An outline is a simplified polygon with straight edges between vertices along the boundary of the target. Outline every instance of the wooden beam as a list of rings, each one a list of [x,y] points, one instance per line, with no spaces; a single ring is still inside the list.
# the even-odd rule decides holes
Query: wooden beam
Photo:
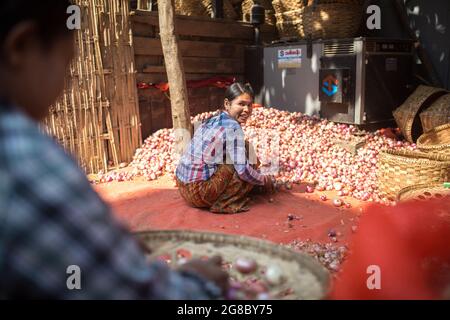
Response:
[[[254,32],[253,28],[250,24],[241,22],[218,19],[182,16],[177,16],[175,24],[176,24],[178,35],[210,37],[215,38],[228,38],[246,40],[252,40],[254,36]],[[134,22],[144,23],[153,26],[159,26],[158,16],[156,12],[136,11],[131,16],[131,20]]]
[[[245,45],[233,44],[218,42],[197,41],[183,40],[179,40],[179,47],[183,57],[211,57],[234,58],[244,59],[244,55]],[[161,39],[155,39],[144,37],[134,37],[133,39],[135,54],[138,55],[162,55]]]
[[[138,73],[137,72],[136,77],[137,82],[154,83],[167,82],[167,77],[166,73]],[[217,73],[186,73],[185,76],[186,76],[186,80],[198,80],[210,78],[218,76],[224,76],[223,74]],[[242,75],[236,75],[237,79],[238,78]]]
[[[204,73],[209,74],[213,73],[220,74],[244,74],[244,63],[243,59],[233,59],[211,58],[199,58],[187,57],[183,59],[184,69],[186,73]],[[142,70],[138,70],[138,72],[149,73],[163,73],[167,69],[163,66],[147,66]]]

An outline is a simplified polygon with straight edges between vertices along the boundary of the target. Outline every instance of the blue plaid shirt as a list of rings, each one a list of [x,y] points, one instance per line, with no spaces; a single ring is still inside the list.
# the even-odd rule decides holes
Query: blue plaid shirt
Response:
[[[49,137],[42,133],[36,123],[17,110],[0,106],[0,298],[98,299],[208,299],[216,296],[218,287],[193,274],[172,271],[162,263],[147,264],[146,258],[135,238],[114,219],[109,209],[92,188],[85,176],[72,159]],[[81,290],[69,290],[66,284],[70,275],[67,271],[70,265],[79,266],[81,273]]]
[[[209,119],[197,129],[186,152],[181,158],[176,171],[177,178],[184,183],[189,183],[208,180],[215,172],[219,164],[232,164],[241,179],[254,185],[264,185],[263,175],[252,167],[246,155],[244,133],[239,123],[225,112],[221,112],[220,114]]]

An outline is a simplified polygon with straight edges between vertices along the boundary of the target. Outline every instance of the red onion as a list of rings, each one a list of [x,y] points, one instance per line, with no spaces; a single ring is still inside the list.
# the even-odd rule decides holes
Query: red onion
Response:
[[[343,206],[342,205],[342,201],[339,199],[333,199],[333,205],[337,207]]]
[[[235,266],[238,271],[244,274],[246,274],[253,273],[257,268],[257,263],[253,259],[243,258],[238,258],[235,263]]]

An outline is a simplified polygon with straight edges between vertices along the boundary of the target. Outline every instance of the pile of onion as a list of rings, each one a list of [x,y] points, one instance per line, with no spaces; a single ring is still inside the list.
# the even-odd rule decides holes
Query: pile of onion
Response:
[[[349,196],[364,201],[371,201],[379,203],[390,204],[389,200],[379,195],[376,177],[376,167],[380,151],[384,149],[402,149],[415,150],[416,146],[405,141],[399,141],[385,136],[379,131],[365,134],[365,146],[358,149],[355,155],[332,142],[336,140],[349,141],[358,130],[352,125],[334,123],[316,116],[309,116],[299,113],[292,113],[272,108],[257,108],[243,127],[246,136],[253,144],[260,159],[271,159],[267,156],[278,156],[279,162],[279,169],[275,176],[279,183],[295,183],[306,182],[315,184],[315,188],[308,188],[308,192],[328,190],[334,190],[338,192],[338,196]],[[105,174],[100,173],[100,182],[121,181],[131,180],[137,176],[142,176],[149,180],[154,180],[165,174],[174,175],[176,164],[174,157],[174,134],[172,129],[163,129],[156,132],[146,139],[141,148],[137,149],[134,157],[127,171],[120,170]],[[197,115],[191,121],[203,121],[216,113],[209,112]],[[268,132],[273,136],[277,135],[279,139],[267,140]]]

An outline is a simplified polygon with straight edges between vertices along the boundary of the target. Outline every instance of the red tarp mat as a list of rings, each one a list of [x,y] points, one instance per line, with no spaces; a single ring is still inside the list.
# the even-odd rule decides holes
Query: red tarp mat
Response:
[[[354,200],[349,200],[355,206],[349,209],[332,207],[331,200],[324,202],[319,199],[319,194],[306,194],[304,185],[295,186],[292,191],[283,191],[274,196],[274,203],[268,203],[268,197],[258,196],[254,198],[254,202],[248,212],[230,215],[214,214],[204,210],[189,207],[179,195],[177,189],[167,186],[152,187],[149,182],[122,182],[99,185],[95,187],[112,206],[117,217],[128,225],[133,231],[155,229],[182,229],[197,230],[246,235],[266,239],[277,242],[286,243],[296,239],[303,240],[310,239],[317,242],[332,242],[328,237],[328,231],[332,229],[343,234],[337,237],[341,246],[352,232],[351,227],[356,224],[361,208],[357,208],[358,203]],[[287,221],[287,214],[302,215],[303,219],[290,221],[293,227],[289,228]]]

